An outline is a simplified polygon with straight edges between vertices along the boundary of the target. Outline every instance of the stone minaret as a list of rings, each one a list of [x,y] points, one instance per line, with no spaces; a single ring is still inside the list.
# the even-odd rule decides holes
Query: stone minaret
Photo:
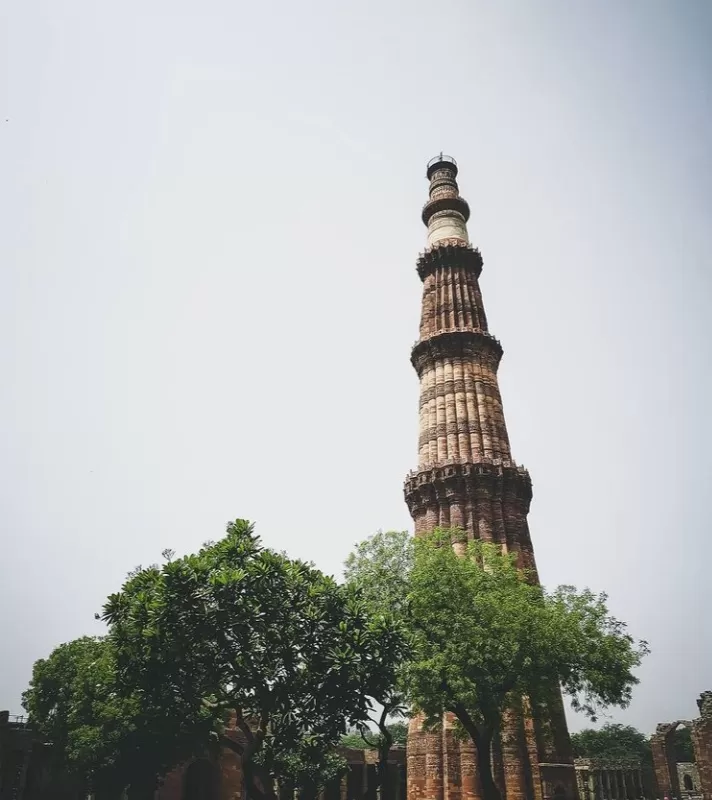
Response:
[[[516,552],[523,566],[536,570],[527,517],[532,496],[530,475],[512,459],[497,377],[503,347],[489,331],[479,285],[483,262],[480,252],[470,245],[467,229],[470,209],[459,193],[455,160],[442,154],[428,163],[429,197],[421,216],[428,229],[427,248],[417,261],[417,271],[424,285],[419,339],[413,347],[411,359],[420,381],[419,454],[418,470],[409,474],[405,483],[405,496],[418,536],[439,527],[462,529],[468,538],[494,542],[511,552]],[[504,800],[545,800],[553,795],[575,799],[577,791],[568,732],[561,701],[553,708],[530,710],[524,700],[525,712],[504,719],[501,739],[493,748],[494,775]],[[445,718],[442,733],[425,734],[417,717],[411,721],[408,743],[408,800],[482,800],[473,745],[455,740],[450,719]]]

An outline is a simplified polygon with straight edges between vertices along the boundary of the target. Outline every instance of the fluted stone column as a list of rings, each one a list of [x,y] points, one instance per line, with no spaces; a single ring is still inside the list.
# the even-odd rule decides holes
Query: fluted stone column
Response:
[[[464,538],[490,541],[517,555],[519,563],[537,575],[527,518],[533,493],[528,472],[513,461],[497,375],[503,352],[500,343],[489,331],[479,281],[483,263],[480,252],[470,244],[467,224],[471,209],[460,195],[455,160],[442,154],[428,164],[429,198],[421,214],[428,231],[426,249],[417,260],[417,272],[424,286],[419,336],[410,356],[420,382],[418,468],[406,477],[405,496],[418,536],[440,527],[460,527]],[[562,703],[527,716],[527,702],[522,712],[507,714],[499,741],[493,744],[494,775],[505,800],[543,800],[543,784],[565,786],[568,798],[577,798],[575,773]],[[474,748],[454,740],[448,721],[438,735],[423,732],[421,719],[414,717],[409,726],[407,787],[409,800],[480,800],[481,792]]]

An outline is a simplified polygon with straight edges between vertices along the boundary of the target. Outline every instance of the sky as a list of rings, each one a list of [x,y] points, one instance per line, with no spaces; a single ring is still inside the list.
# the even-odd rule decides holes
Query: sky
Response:
[[[362,0],[358,3],[219,0],[90,1],[8,0],[0,10],[0,371],[0,706],[18,714],[33,662],[72,637],[103,632],[94,615],[133,567],[157,562],[164,547],[190,553],[236,518],[253,519],[265,543],[337,575],[353,544],[380,529],[413,529],[402,495],[403,478],[417,463],[418,382],[408,357],[418,330],[421,286],[414,263],[426,240],[419,212],[427,197],[426,160],[442,150],[459,160],[461,192],[471,204],[470,236],[485,258],[481,284],[491,329],[505,347],[499,380],[515,459],[530,470],[535,487],[530,523],[541,578],[550,588],[563,583],[608,592],[611,611],[651,646],[631,706],[609,716],[650,733],[657,722],[696,716],[696,696],[712,686],[711,559],[707,490],[712,472],[712,337],[708,331],[712,296],[712,4],[704,0],[519,0]],[[587,722],[571,713],[572,731]]]

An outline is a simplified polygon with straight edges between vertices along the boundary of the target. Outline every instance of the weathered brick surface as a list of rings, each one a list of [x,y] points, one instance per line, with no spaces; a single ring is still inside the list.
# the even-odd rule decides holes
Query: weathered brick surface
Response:
[[[712,691],[702,693],[698,701],[698,706],[701,716],[693,722],[692,735],[696,762],[700,785],[700,789],[706,800],[712,800]]]
[[[658,793],[661,797],[675,798],[684,796],[689,790],[685,787],[682,776],[696,774],[698,784],[695,788],[694,794],[702,794],[706,800],[712,800],[712,692],[707,691],[701,694],[697,702],[700,713],[700,717],[692,721],[682,720],[657,725],[655,734],[651,738],[651,746]],[[680,770],[676,760],[673,733],[681,725],[691,728],[696,770]]]
[[[241,756],[228,747],[224,747],[217,759],[196,759],[175,769],[165,777],[156,793],[155,800],[240,800],[244,796],[243,773]],[[241,746],[245,743],[243,735],[237,728],[235,713],[226,716],[224,736]]]
[[[536,568],[527,519],[532,494],[528,472],[513,462],[497,377],[502,351],[500,343],[490,334],[478,279],[482,269],[482,255],[470,245],[466,227],[470,207],[460,196],[456,180],[457,168],[447,157],[428,166],[429,199],[423,210],[423,220],[428,228],[428,248],[418,259],[417,270],[423,284],[420,336],[410,357],[420,380],[418,468],[406,477],[405,496],[418,536],[438,527],[459,527],[464,538],[495,542],[508,552],[517,552],[520,564],[531,569],[536,579]],[[504,800],[541,800],[556,795],[577,798],[575,774],[562,702],[533,713],[526,702],[520,712],[509,714],[503,722],[501,738],[493,746],[493,771]],[[453,737],[450,720],[445,719],[441,733],[424,733],[420,718],[411,720],[408,744],[408,800],[482,800],[474,746],[461,744]]]

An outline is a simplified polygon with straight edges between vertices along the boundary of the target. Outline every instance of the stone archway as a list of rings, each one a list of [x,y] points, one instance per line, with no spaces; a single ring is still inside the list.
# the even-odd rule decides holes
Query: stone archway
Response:
[[[680,727],[686,727],[692,730],[693,726],[690,720],[678,720],[671,723],[664,723],[657,725],[655,733],[651,738],[651,746],[655,775],[660,796],[670,798],[680,798],[682,794],[678,776],[676,756],[674,749],[674,732]]]
[[[218,800],[220,784],[220,770],[217,764],[207,759],[197,759],[188,765],[183,776],[183,787],[182,800]]]

